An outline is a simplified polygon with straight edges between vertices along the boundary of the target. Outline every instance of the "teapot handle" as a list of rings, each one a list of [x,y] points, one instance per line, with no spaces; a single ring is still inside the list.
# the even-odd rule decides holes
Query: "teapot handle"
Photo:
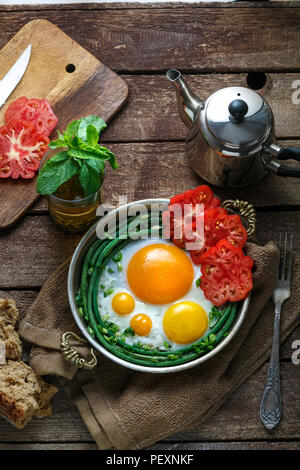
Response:
[[[300,178],[300,167],[291,167],[287,165],[284,165],[275,160],[272,159],[266,162],[266,167],[278,175],[283,176]],[[291,147],[284,148],[280,148],[272,144],[268,150],[268,152],[272,154],[272,156],[279,160],[285,160],[292,159],[300,162],[300,149],[295,148]]]

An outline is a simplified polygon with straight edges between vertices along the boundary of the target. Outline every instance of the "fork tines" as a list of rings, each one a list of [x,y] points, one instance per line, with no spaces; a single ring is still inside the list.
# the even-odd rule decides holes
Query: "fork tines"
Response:
[[[278,271],[278,279],[285,280],[291,280],[292,268],[293,258],[292,251],[293,233],[286,233],[288,232],[282,233],[282,231],[279,235],[278,248],[279,252]],[[283,241],[283,246],[281,245]],[[288,257],[288,262],[286,261]]]

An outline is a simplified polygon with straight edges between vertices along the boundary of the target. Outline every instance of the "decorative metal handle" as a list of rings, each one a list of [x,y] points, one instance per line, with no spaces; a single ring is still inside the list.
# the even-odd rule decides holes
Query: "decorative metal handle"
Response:
[[[280,384],[279,367],[276,365],[272,365],[269,367],[266,385],[261,403],[260,414],[261,419],[264,425],[268,429],[273,429],[277,425],[280,420],[281,416],[281,399]]]
[[[272,347],[269,367],[268,371],[266,384],[261,404],[260,413],[261,420],[267,429],[272,429],[277,425],[280,420],[282,412],[280,381],[279,343],[280,327],[280,314],[281,306],[277,305],[275,309],[274,330]]]
[[[90,361],[85,360],[84,358],[80,356],[78,352],[69,345],[71,339],[75,340],[82,344],[86,344],[86,341],[81,338],[72,332],[67,332],[62,334],[61,341],[61,350],[63,355],[66,360],[70,362],[77,367],[89,370],[93,369],[97,364],[97,359],[94,353],[93,347],[89,350],[92,357]]]
[[[231,208],[238,209],[241,215],[247,219],[247,223],[248,225],[247,232],[248,236],[252,235],[255,231],[256,225],[256,213],[254,208],[252,204],[251,204],[246,201],[242,201],[237,199],[235,200],[227,200],[222,203],[222,207],[225,209]]]

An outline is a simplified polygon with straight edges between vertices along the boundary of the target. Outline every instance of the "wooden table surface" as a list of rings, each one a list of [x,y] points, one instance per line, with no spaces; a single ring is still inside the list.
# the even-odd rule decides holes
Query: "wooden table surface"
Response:
[[[184,153],[185,129],[177,114],[174,92],[164,75],[168,68],[175,67],[182,71],[193,88],[203,99],[219,88],[232,85],[245,85],[256,81],[258,71],[266,73],[267,83],[263,92],[274,110],[277,136],[284,145],[300,145],[300,104],[292,103],[293,86],[300,86],[300,4],[296,2],[274,2],[232,4],[130,4],[49,5],[42,7],[0,7],[0,48],[23,26],[32,19],[44,18],[53,22],[107,65],[122,75],[128,83],[130,92],[128,104],[113,121],[102,139],[116,154],[121,168],[116,172],[108,171],[105,186],[105,198],[107,202],[117,202],[119,194],[127,196],[129,201],[151,197],[167,197],[171,194],[199,185],[201,181],[190,168]],[[300,449],[299,404],[299,367],[291,362],[293,340],[300,339],[299,327],[281,348],[283,419],[274,431],[265,430],[259,419],[259,410],[268,364],[264,364],[247,382],[243,384],[209,420],[198,428],[175,435],[151,447],[162,449]],[[14,228],[0,233],[0,296],[11,296],[15,298],[23,316],[37,295],[43,283],[58,265],[71,255],[82,235],[66,233],[57,228],[49,218],[45,201],[41,199]],[[0,449],[96,449],[95,444],[76,409],[60,391],[53,400],[53,416],[42,420],[34,419],[23,431],[18,431],[0,418]],[[274,237],[274,233],[282,228],[295,232],[295,248],[300,251],[300,181],[289,178],[279,185],[279,178],[271,176],[249,189],[232,192],[218,189],[219,196],[235,196],[248,199],[258,210],[257,234],[263,243]]]

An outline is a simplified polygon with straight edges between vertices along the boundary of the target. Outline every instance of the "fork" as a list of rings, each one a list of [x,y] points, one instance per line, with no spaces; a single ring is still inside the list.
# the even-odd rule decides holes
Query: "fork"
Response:
[[[274,330],[271,354],[266,383],[261,403],[260,413],[260,417],[264,425],[268,429],[272,429],[277,425],[280,420],[282,412],[280,381],[279,356],[280,315],[283,303],[291,296],[291,282],[293,258],[292,251],[292,234],[285,233],[284,236],[280,232],[278,248],[279,249],[278,272],[278,278],[276,286],[273,292],[272,297],[275,307]],[[284,237],[283,253],[281,255],[281,243]],[[287,253],[288,248],[289,243],[289,254]]]

